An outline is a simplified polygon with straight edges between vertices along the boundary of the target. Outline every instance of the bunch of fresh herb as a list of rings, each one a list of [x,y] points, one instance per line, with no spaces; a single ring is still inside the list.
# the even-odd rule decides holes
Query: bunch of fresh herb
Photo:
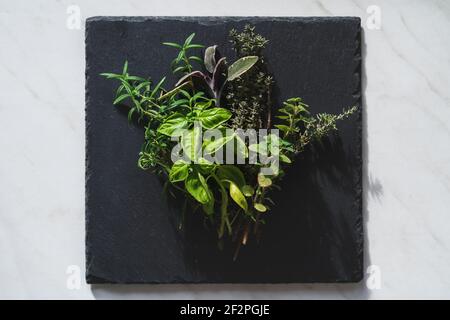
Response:
[[[269,40],[257,34],[253,26],[246,26],[241,34],[232,29],[229,36],[239,59],[228,67],[226,58],[221,56],[216,45],[205,48],[203,59],[196,55],[203,46],[192,42],[196,34],[191,34],[182,45],[168,41],[163,44],[179,50],[171,65],[172,73],[181,75],[174,87],[166,88],[165,78],[158,81],[129,74],[126,61],[121,74],[103,73],[106,78],[120,81],[113,104],[126,103],[129,107],[128,119],[135,117],[145,126],[145,141],[139,154],[138,166],[145,170],[152,170],[166,177],[168,185],[184,195],[185,203],[195,210],[201,208],[206,219],[216,228],[219,240],[228,237],[237,241],[236,257],[240,246],[247,243],[252,227],[257,233],[260,225],[265,223],[264,217],[274,204],[269,196],[276,183],[284,174],[283,168],[291,163],[296,154],[304,150],[305,146],[337,129],[336,122],[350,116],[357,108],[351,108],[338,115],[323,114],[311,115],[306,104],[299,98],[288,99],[276,114],[277,124],[273,125],[271,90],[273,79],[268,73],[263,51]],[[257,142],[246,141],[238,134],[226,130],[231,128],[278,129],[282,135],[270,133]],[[230,145],[234,157],[248,159],[251,153],[259,155],[254,162],[242,165],[224,164],[211,158]],[[201,139],[202,130],[215,130],[223,135],[216,139],[209,138]],[[275,157],[281,165],[271,175],[263,174],[261,169],[273,165]],[[192,62],[199,63],[203,70],[195,70]],[[172,160],[182,150],[184,158]]]

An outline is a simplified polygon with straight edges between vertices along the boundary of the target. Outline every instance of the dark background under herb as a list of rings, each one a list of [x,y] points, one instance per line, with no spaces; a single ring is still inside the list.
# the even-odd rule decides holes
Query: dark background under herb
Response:
[[[265,51],[270,70],[276,80],[276,106],[290,96],[301,96],[311,107],[312,112],[339,113],[344,106],[360,105],[360,23],[358,18],[296,18],[290,19],[256,18],[193,18],[180,20],[176,18],[93,18],[88,20],[86,34],[87,75],[86,222],[87,280],[92,283],[110,282],[131,283],[212,282],[313,282],[358,281],[362,278],[363,235],[361,197],[361,113],[338,125],[339,132],[321,146],[317,145],[299,156],[282,183],[282,191],[273,197],[277,205],[268,213],[267,222],[259,246],[252,242],[242,248],[238,261],[232,262],[233,247],[227,247],[222,251],[217,250],[216,235],[205,231],[201,214],[190,215],[183,232],[176,229],[180,211],[175,201],[164,198],[160,178],[137,168],[136,162],[143,138],[143,130],[139,124],[127,124],[126,110],[113,107],[111,103],[115,84],[100,77],[99,73],[107,71],[120,71],[124,61],[128,59],[130,72],[157,80],[170,73],[169,64],[175,54],[173,49],[160,45],[164,41],[182,42],[190,32],[196,32],[196,42],[206,45],[219,44],[222,53],[232,61],[234,56],[227,38],[228,31],[233,27],[240,28],[249,21],[256,26],[256,31],[270,40]]]

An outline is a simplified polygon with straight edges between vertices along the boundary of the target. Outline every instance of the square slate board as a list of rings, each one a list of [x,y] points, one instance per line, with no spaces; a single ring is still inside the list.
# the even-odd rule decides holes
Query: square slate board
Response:
[[[359,282],[363,275],[362,173],[361,140],[361,62],[360,19],[352,17],[273,18],[269,17],[95,17],[87,19],[86,28],[86,274],[88,283],[293,283],[300,282]],[[256,25],[256,31],[270,40],[265,51],[270,70],[276,81],[276,106],[289,97],[300,96],[311,106],[311,111],[337,113],[344,107],[356,105],[360,107],[357,114],[338,124],[339,132],[322,143],[308,149],[298,157],[282,182],[282,191],[272,195],[276,204],[268,215],[260,243],[251,242],[241,249],[238,261],[232,262],[233,246],[226,246],[222,252],[217,249],[215,233],[204,230],[201,214],[188,216],[184,231],[176,230],[180,207],[162,196],[162,184],[159,178],[138,168],[136,164],[143,139],[143,129],[139,124],[128,124],[125,110],[111,106],[117,84],[100,76],[100,72],[120,72],[124,62],[128,60],[130,73],[159,79],[170,73],[169,64],[176,53],[174,49],[160,44],[164,41],[182,42],[192,31],[196,33],[195,42],[207,45],[217,44],[230,62],[236,59],[226,36],[232,27],[241,29],[247,22]],[[169,76],[168,83],[173,84],[176,78]]]

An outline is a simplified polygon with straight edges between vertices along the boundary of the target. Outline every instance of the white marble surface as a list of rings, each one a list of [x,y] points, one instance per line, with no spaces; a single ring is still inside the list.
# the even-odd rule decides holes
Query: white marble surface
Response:
[[[288,298],[386,299],[399,298],[450,298],[450,114],[449,95],[450,73],[450,2],[445,0],[401,1],[335,1],[301,1],[243,0],[86,1],[0,0],[0,257],[0,298],[200,298]],[[366,264],[380,267],[380,289],[370,289],[363,283],[356,285],[206,285],[89,287],[83,280],[80,289],[68,289],[66,272],[69,265],[79,265],[84,276],[84,21],[80,30],[67,29],[67,7],[72,4],[80,6],[82,19],[95,15],[238,15],[313,16],[344,15],[361,16],[364,25],[365,59],[365,164],[367,256]],[[370,30],[366,25],[368,5],[378,5],[381,10],[381,30]]]

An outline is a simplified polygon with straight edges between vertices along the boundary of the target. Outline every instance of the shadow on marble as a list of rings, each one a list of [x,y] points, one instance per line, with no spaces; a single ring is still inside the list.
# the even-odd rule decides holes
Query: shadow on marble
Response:
[[[306,298],[368,299],[371,293],[367,287],[365,277],[361,282],[354,284],[349,283],[337,284],[185,284],[135,285],[103,284],[91,286],[92,292],[96,299],[199,299],[205,299],[218,298],[220,293],[220,298],[228,299],[243,298],[241,299],[264,298],[298,299]],[[361,67],[362,85],[361,91],[362,95],[362,142],[363,164],[363,214],[364,236],[364,271],[371,263],[369,249],[369,240],[367,236],[367,226],[369,218],[368,205],[368,199],[382,200],[383,188],[378,179],[369,173],[368,165],[369,157],[367,107],[365,96],[367,81],[365,64],[366,58],[366,50],[365,31],[361,29],[361,39],[362,63]]]

